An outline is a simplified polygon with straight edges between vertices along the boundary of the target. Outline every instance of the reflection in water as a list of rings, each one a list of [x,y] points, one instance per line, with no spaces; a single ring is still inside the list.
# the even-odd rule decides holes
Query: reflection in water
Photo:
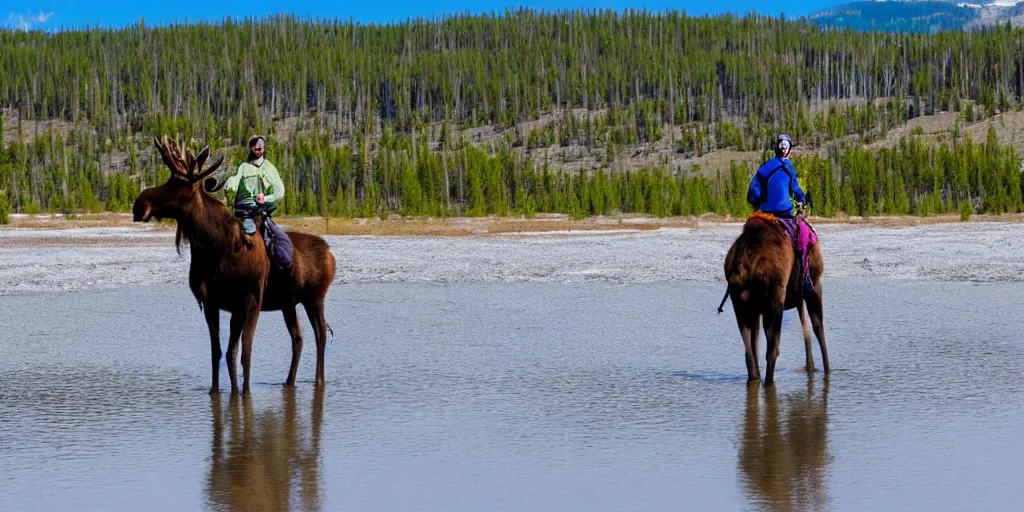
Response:
[[[777,511],[804,510],[821,510],[827,508],[828,500],[826,477],[829,458],[827,451],[827,411],[828,379],[826,376],[819,396],[815,396],[815,380],[809,377],[806,392],[798,392],[787,395],[781,408],[775,387],[766,388],[762,405],[759,382],[748,385],[744,425],[741,446],[738,453],[741,476],[751,503],[761,508]]]
[[[254,414],[250,395],[239,399],[224,398],[228,411],[222,412],[222,399],[218,394],[211,397],[212,422],[211,463],[206,485],[208,504],[214,510],[223,511],[246,510],[276,511],[299,510],[321,510],[320,441],[323,406],[323,388],[317,388],[314,394],[308,434],[298,417],[294,388],[284,388],[282,407],[278,411],[273,408]],[[298,502],[293,505],[293,490],[298,491]],[[225,427],[230,432],[225,444]]]
[[[1024,455],[1024,387],[1020,384],[1023,283],[888,282],[830,279],[830,335],[843,356],[826,401],[820,372],[808,390],[807,374],[782,371],[774,392],[752,389],[748,407],[742,356],[709,340],[737,343],[735,322],[708,320],[707,305],[722,298],[718,285],[665,282],[638,285],[537,283],[349,284],[327,304],[329,317],[345,323],[344,357],[326,360],[333,383],[319,403],[310,381],[291,391],[267,384],[254,387],[250,404],[205,395],[210,373],[206,328],[190,308],[165,307],[191,301],[187,287],[150,287],[99,293],[0,296],[0,446],[0,511],[69,510],[107,511],[272,509],[375,510],[585,511],[654,509],[763,510],[1024,510],[1020,471]],[[282,361],[268,353],[290,348],[284,322],[274,321],[259,335],[285,344],[253,359],[253,376],[280,376]],[[138,350],[140,338],[164,340]]]

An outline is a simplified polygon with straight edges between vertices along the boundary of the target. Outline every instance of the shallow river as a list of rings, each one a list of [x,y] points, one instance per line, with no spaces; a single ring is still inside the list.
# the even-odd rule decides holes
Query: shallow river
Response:
[[[221,396],[209,397],[209,345],[201,315],[185,286],[0,296],[0,510],[27,510],[1006,510],[1024,509],[1019,476],[1024,473],[1024,392],[1021,380],[1024,283],[987,284],[842,278],[826,280],[826,327],[833,371],[830,378],[802,372],[803,350],[796,314],[787,314],[775,389],[747,388],[742,346],[732,313],[714,314],[723,288],[712,283],[575,283],[335,284],[326,313],[335,335],[327,350],[327,387],[318,393],[313,386],[315,351],[305,320],[306,344],[296,389],[283,389],[291,348],[279,313],[263,314],[254,347],[252,395],[232,401],[222,361]]]

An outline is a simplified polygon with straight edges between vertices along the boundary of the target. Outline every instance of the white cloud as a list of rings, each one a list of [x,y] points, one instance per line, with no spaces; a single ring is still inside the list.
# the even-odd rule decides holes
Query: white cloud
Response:
[[[7,28],[22,30],[27,31],[33,28],[37,25],[45,24],[48,20],[54,16],[54,12],[43,12],[41,11],[36,14],[21,14],[10,12],[7,21]]]

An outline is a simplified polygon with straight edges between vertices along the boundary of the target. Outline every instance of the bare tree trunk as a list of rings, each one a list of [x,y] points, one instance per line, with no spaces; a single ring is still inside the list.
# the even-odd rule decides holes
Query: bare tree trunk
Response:
[[[450,213],[451,209],[450,185],[449,174],[446,155],[447,153],[446,148],[442,147],[441,153],[443,166],[445,185],[445,197],[447,212]],[[447,144],[445,142],[441,144]]]

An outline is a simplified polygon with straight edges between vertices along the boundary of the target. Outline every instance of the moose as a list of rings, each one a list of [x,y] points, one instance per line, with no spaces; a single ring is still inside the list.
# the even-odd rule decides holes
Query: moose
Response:
[[[186,146],[173,140],[166,134],[154,142],[163,162],[172,173],[164,184],[143,190],[133,204],[133,221],[146,223],[152,219],[173,219],[177,226],[175,245],[180,253],[182,243],[189,245],[191,258],[188,284],[204,315],[210,334],[212,373],[211,395],[219,392],[219,363],[222,354],[219,336],[220,310],[230,313],[230,331],[227,349],[227,363],[232,395],[237,395],[236,366],[238,341],[242,341],[243,395],[250,391],[250,367],[253,339],[260,311],[282,311],[292,343],[292,359],[285,386],[294,386],[303,343],[296,312],[297,305],[302,303],[311,324],[317,346],[316,387],[324,385],[324,357],[328,327],[324,312],[325,297],[335,275],[336,261],[323,237],[299,232],[287,232],[295,249],[291,268],[281,268],[272,264],[259,230],[251,237],[244,234],[240,223],[222,202],[207,192],[213,192],[217,182],[211,176],[223,162],[223,155],[204,168],[211,153],[208,145],[196,155]]]
[[[759,333],[758,323],[763,319],[766,340],[766,374],[763,382],[766,387],[773,384],[776,361],[779,356],[783,311],[797,308],[804,336],[807,372],[814,372],[814,365],[810,334],[807,329],[804,305],[807,309],[820,350],[825,374],[831,372],[824,333],[821,278],[823,271],[823,262],[819,242],[812,243],[807,249],[807,263],[812,287],[803,286],[802,265],[789,237],[773,216],[755,211],[747,220],[740,235],[728,251],[724,265],[725,276],[728,283],[726,298],[731,298],[738,326],[744,343],[748,381],[761,380],[757,346]],[[799,230],[810,229],[801,210],[797,217]]]

